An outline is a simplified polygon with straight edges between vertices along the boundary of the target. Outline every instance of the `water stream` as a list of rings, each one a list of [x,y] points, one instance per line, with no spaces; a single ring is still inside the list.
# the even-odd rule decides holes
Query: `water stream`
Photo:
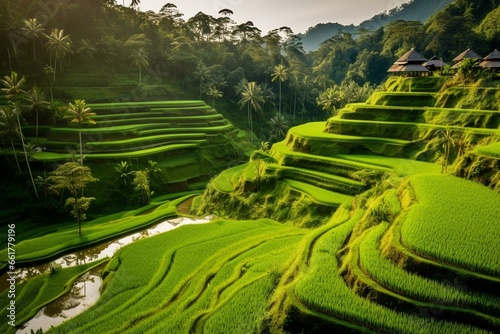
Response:
[[[65,268],[91,262],[113,256],[122,247],[142,238],[148,237],[163,233],[184,225],[199,224],[210,222],[211,217],[194,219],[183,217],[168,220],[130,235],[119,238],[72,253],[63,256],[51,262],[30,267],[16,269],[16,282],[20,283],[25,280],[39,275],[48,273],[54,267],[60,267]],[[23,325],[22,329],[19,329],[16,334],[30,333],[32,328],[35,332],[38,328],[42,328],[44,332],[52,326],[56,326],[64,321],[81,313],[94,304],[100,296],[100,289],[102,281],[97,268],[83,274],[75,283],[71,291],[43,308],[35,317]],[[0,276],[0,291],[7,289],[7,274]]]

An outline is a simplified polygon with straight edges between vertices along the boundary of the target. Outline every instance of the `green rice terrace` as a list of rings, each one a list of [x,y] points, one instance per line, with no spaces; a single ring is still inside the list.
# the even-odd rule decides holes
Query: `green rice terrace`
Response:
[[[38,143],[44,150],[34,153],[34,164],[49,164],[79,157],[78,146],[80,131],[85,143],[83,150],[85,160],[101,183],[89,185],[84,192],[100,194],[117,176],[112,167],[126,160],[136,169],[145,168],[154,160],[165,173],[159,173],[159,194],[167,188],[169,195],[152,196],[148,206],[95,218],[83,223],[83,237],[76,236],[74,222],[51,228],[27,221],[25,225],[18,223],[18,262],[31,265],[62,255],[66,251],[86,247],[176,216],[211,217],[210,223],[179,227],[172,231],[136,241],[104,259],[69,268],[56,267],[17,286],[16,302],[18,310],[15,328],[2,322],[1,333],[13,333],[44,307],[69,291],[76,278],[95,267],[102,281],[98,301],[83,312],[53,328],[43,330],[49,333],[335,333],[500,333],[500,105],[500,89],[491,85],[481,97],[481,103],[475,103],[470,91],[485,90],[480,87],[447,87],[442,76],[409,78],[392,77],[364,103],[349,104],[326,121],[305,123],[289,129],[284,140],[255,151],[245,136],[203,101],[169,101],[90,104],[96,125],[40,127]],[[8,289],[0,294],[1,305],[8,305]],[[7,268],[7,251],[2,251],[2,267]],[[0,317],[7,318],[9,310],[2,308]],[[117,196],[123,189],[108,190]],[[27,136],[32,137],[33,127],[29,127]]]

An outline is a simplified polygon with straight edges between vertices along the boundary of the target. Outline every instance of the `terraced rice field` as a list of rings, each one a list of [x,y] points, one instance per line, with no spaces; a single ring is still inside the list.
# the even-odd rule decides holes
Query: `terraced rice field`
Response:
[[[156,101],[154,102],[118,103],[88,104],[88,107],[97,114],[94,118],[96,125],[84,125],[81,129],[77,127],[60,126],[51,128],[47,134],[47,140],[44,144],[44,150],[35,154],[35,159],[42,161],[52,161],[65,160],[69,158],[68,149],[77,149],[80,129],[84,143],[83,151],[87,161],[128,159],[136,157],[151,156],[168,153],[169,156],[207,150],[214,146],[220,146],[220,151],[230,154],[235,150],[237,135],[236,131],[232,125],[213,109],[201,101]]]

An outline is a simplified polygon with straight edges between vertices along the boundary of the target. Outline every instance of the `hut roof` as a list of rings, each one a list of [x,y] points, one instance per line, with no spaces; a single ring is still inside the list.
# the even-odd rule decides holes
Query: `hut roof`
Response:
[[[478,65],[484,68],[495,69],[500,69],[500,59],[498,60],[485,60]]]
[[[420,64],[396,64],[396,63],[390,67],[388,71],[390,73],[397,73],[404,72],[408,73],[423,72],[429,72],[429,69]]]
[[[500,60],[500,50],[499,52],[496,48],[494,51],[484,58],[485,61]]]
[[[482,57],[480,56],[469,48],[453,59],[454,60],[452,61],[456,63],[461,61],[464,59],[482,59]]]
[[[422,56],[413,48],[406,53],[398,59],[395,63],[396,64],[416,63],[423,63],[427,61],[427,59]]]
[[[428,68],[432,68],[430,67],[437,68],[442,68],[445,64],[441,59],[436,56],[434,56],[431,58],[425,63],[422,65]]]

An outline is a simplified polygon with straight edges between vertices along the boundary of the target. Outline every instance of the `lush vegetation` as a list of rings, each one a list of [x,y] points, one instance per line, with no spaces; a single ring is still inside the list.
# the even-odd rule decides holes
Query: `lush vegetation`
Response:
[[[291,29],[283,27],[264,34],[250,22],[240,24],[230,21],[231,10],[222,10],[219,19],[200,13],[185,22],[174,4],[166,4],[159,13],[143,13],[119,5],[113,1],[57,2],[55,11],[39,22],[38,4],[25,0],[3,4],[9,36],[0,38],[5,42],[0,118],[3,143],[0,156],[7,170],[2,174],[2,205],[12,209],[0,211],[0,226],[17,221],[16,260],[21,265],[127,233],[176,215],[178,205],[190,199],[192,214],[217,216],[211,224],[184,227],[125,246],[108,263],[102,274],[104,281],[100,300],[85,312],[49,331],[57,333],[117,332],[182,333],[317,333],[334,332],[483,333],[500,331],[499,269],[500,163],[498,152],[500,117],[498,74],[485,72],[469,62],[450,77],[445,71],[429,77],[392,77],[374,91],[373,85],[383,81],[388,65],[411,46],[450,58],[470,45],[483,54],[499,41],[495,28],[498,1],[455,1],[425,23],[396,21],[377,31],[354,37],[343,32],[324,42],[317,51],[306,54]],[[19,286],[20,323],[65,290],[73,278],[89,267],[58,270]],[[0,250],[1,265],[5,269],[8,250]],[[81,229],[80,236],[67,214],[75,217]],[[452,34],[459,24],[465,34]]]

